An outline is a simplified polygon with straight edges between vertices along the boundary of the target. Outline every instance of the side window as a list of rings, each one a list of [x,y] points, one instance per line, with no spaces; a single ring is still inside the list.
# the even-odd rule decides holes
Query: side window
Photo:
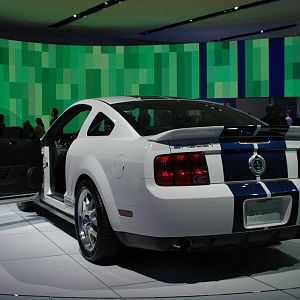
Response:
[[[91,110],[80,110],[82,111],[78,111],[78,113],[63,127],[63,134],[78,134],[80,130],[90,111]]]
[[[93,121],[88,131],[87,135],[90,136],[109,136],[112,131],[115,125],[112,120],[102,113],[98,113],[94,120]]]

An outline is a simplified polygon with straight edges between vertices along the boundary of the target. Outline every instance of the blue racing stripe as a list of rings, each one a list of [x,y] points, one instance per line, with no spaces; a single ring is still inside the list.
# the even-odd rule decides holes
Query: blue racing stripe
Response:
[[[220,145],[221,143],[221,149],[224,150],[242,150],[240,149],[252,151],[250,152],[253,153],[254,145],[252,144],[240,143],[239,141],[233,142],[222,142],[221,140]]]
[[[288,170],[286,158],[286,142],[283,140],[272,140],[268,143],[264,144],[258,144],[258,154],[264,158],[266,162],[266,168],[265,173],[261,177],[261,179],[288,178]]]
[[[292,181],[286,180],[282,181],[264,182],[264,183],[267,187],[271,193],[272,197],[276,196],[280,196],[289,195],[292,197],[292,210],[290,218],[288,222],[285,226],[289,226],[294,225],[296,224],[298,211],[299,203],[299,192],[297,188]]]
[[[287,148],[285,140],[281,140],[275,139],[277,140],[271,140],[269,141],[271,142],[267,143],[258,144],[258,148],[261,149],[263,149],[284,150]]]
[[[227,184],[234,196],[234,216],[232,232],[242,232],[246,230],[244,227],[243,216],[243,204],[246,199],[255,198],[260,198],[267,197],[267,195],[265,191],[259,183],[255,182],[254,183],[244,184]]]
[[[253,155],[254,145],[252,144],[241,143],[238,141],[238,137],[243,136],[241,137],[253,136],[257,129],[256,125],[251,126],[225,126],[219,138],[221,147],[221,157],[223,166],[224,178],[225,181],[235,181],[254,180],[255,176],[251,172],[248,164],[249,158]]]
[[[253,144],[243,144],[236,142],[221,142],[221,157],[223,166],[224,178],[225,181],[235,181],[254,180],[256,179],[250,170],[248,162],[253,153],[254,148]]]

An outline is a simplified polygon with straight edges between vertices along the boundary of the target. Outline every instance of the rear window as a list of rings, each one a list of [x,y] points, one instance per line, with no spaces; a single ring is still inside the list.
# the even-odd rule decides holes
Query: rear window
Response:
[[[195,127],[216,126],[260,125],[263,125],[264,123],[253,117],[245,113],[237,111],[231,108],[216,104],[195,100],[143,100],[141,101],[136,101],[113,104],[112,107],[118,111],[134,128],[141,136],[153,135],[173,129]]]

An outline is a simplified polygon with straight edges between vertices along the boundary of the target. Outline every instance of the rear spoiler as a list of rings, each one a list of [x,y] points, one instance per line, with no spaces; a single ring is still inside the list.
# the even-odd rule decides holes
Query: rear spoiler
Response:
[[[184,128],[171,130],[147,137],[149,141],[161,142],[181,140],[202,139],[207,141],[216,142],[222,139],[222,140],[231,139],[260,137],[277,138],[287,140],[300,140],[300,126],[271,126],[251,125],[246,126],[218,126],[200,127]]]

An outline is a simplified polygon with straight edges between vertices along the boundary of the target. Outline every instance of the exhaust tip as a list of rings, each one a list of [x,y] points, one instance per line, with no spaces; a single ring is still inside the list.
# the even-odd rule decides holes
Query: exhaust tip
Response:
[[[174,244],[173,243],[172,249],[177,250],[183,251],[187,251],[191,248],[193,243],[191,239],[184,238],[184,239],[177,240]]]

